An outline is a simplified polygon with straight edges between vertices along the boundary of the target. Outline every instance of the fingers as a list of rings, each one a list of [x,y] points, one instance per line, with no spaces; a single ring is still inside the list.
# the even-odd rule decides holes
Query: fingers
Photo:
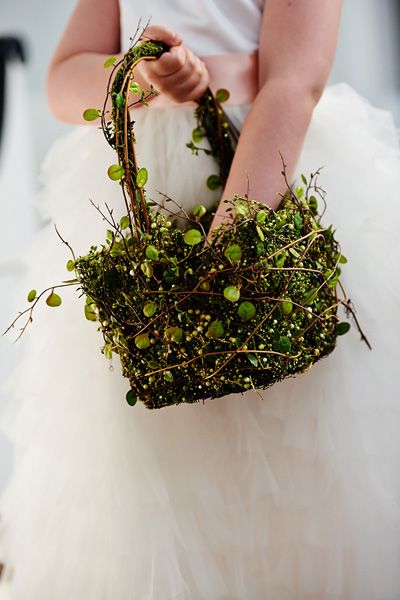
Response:
[[[142,39],[151,39],[162,42],[169,46],[177,46],[182,43],[182,39],[180,35],[176,32],[168,28],[156,25],[152,25],[147,27],[142,35]]]
[[[207,88],[209,84],[209,76],[208,71],[204,63],[190,50],[182,45],[181,40],[174,46],[173,46],[158,59],[153,61],[144,61],[141,65],[142,72],[148,82],[154,85],[157,90],[165,94],[177,102],[182,102],[195,100],[201,96]],[[146,35],[152,36],[152,40],[157,35],[165,40],[169,35],[175,33],[165,28],[155,26],[146,28]]]

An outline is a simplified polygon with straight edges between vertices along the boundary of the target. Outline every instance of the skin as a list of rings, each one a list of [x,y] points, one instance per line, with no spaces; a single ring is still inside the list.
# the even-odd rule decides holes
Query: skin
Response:
[[[281,152],[285,161],[288,179],[293,176],[314,109],[320,98],[327,82],[334,58],[338,36],[343,0],[266,0],[259,38],[259,92],[243,126],[223,198],[246,194],[274,209],[278,207],[286,187],[282,175]],[[117,0],[79,0],[55,52],[48,71],[47,93],[50,109],[57,118],[67,123],[82,123],[82,107],[102,107],[109,72],[102,67],[105,59],[112,55],[120,55],[119,5]],[[208,85],[208,75],[203,63],[188,50],[177,33],[160,26],[152,26],[145,34],[173,46],[159,61],[141,63],[135,74],[136,81],[146,89],[149,83],[179,103],[200,97]],[[214,227],[231,216],[224,212],[226,205],[221,203],[212,222],[209,237]]]

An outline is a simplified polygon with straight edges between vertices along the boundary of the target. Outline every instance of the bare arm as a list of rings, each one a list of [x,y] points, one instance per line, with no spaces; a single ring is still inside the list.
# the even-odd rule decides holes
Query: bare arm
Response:
[[[110,71],[103,66],[106,59],[112,55],[122,57],[120,50],[120,17],[118,0],[79,0],[53,56],[48,72],[47,81],[47,95],[51,112],[61,121],[77,124],[85,123],[81,114],[87,108],[103,108]],[[141,87],[148,90],[150,81],[159,91],[171,96],[177,103],[199,97],[208,85],[208,73],[204,64],[189,50],[183,46],[181,37],[175,32],[161,26],[151,26],[146,29],[146,36],[166,43],[171,49],[158,60],[139,64],[135,69],[134,77]]]
[[[259,52],[259,68],[260,90],[244,124],[223,196],[223,198],[232,198],[234,194],[245,195],[249,186],[249,196],[275,209],[281,201],[279,194],[286,190],[282,174],[281,152],[287,166],[289,181],[294,173],[313,111],[325,87],[333,62],[336,46],[343,0],[266,0],[260,35]],[[209,231],[230,216],[223,212],[228,205],[221,203]]]

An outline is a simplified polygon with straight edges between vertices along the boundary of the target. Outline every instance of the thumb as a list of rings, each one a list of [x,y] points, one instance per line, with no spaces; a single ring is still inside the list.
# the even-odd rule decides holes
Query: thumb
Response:
[[[146,27],[140,39],[151,39],[157,41],[163,42],[168,46],[177,46],[181,44],[183,40],[180,35],[176,32],[168,28],[162,26],[155,25]]]

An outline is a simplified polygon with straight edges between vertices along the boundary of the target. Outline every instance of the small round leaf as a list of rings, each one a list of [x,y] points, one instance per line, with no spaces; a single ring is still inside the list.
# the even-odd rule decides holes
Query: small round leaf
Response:
[[[234,286],[226,286],[223,292],[225,298],[231,302],[236,302],[239,300],[240,296],[240,291],[238,287]]]
[[[217,175],[210,175],[208,178],[206,183],[208,188],[213,191],[217,189],[222,185],[220,177]]]
[[[132,82],[129,87],[130,91],[133,93],[138,94],[142,93],[142,89],[138,83],[136,82]]]
[[[131,406],[134,406],[136,403],[138,398],[137,397],[133,390],[129,390],[127,394],[126,395],[126,399],[127,403]]]
[[[51,294],[47,297],[46,302],[47,305],[51,307],[57,307],[61,305],[62,301],[61,297],[57,294],[55,292],[51,292]]]
[[[203,130],[199,128],[195,128],[192,132],[192,138],[195,143],[197,143],[201,142],[204,136],[204,134]]]
[[[87,320],[92,321],[97,321],[97,316],[93,309],[92,305],[88,304],[85,304],[84,311],[85,316]]]
[[[145,349],[149,347],[150,346],[150,342],[149,337],[147,333],[141,333],[143,334],[138,334],[135,338],[135,345],[140,349]]]
[[[114,164],[109,167],[107,172],[110,179],[114,181],[120,180],[124,175],[125,172],[124,167],[118,164]]]
[[[92,108],[88,108],[90,109],[86,109],[83,113],[83,116],[84,120],[88,121],[88,122],[96,120],[101,117],[101,111],[98,109]]]
[[[252,302],[248,301],[245,301],[241,302],[238,308],[238,314],[240,318],[242,321],[246,321],[250,320],[255,316],[256,312],[256,308],[255,306]]]
[[[75,266],[75,264],[73,260],[68,260],[67,264],[66,265],[66,270],[70,272],[74,270]]]
[[[281,304],[281,308],[284,315],[290,315],[293,309],[293,304],[291,300],[289,299],[285,299]]]
[[[108,57],[104,63],[104,68],[108,68],[114,65],[117,59],[116,56],[110,56],[109,59]]]
[[[165,335],[168,341],[172,341],[173,342],[178,343],[182,340],[183,334],[183,330],[179,327],[167,327],[165,331]]]
[[[151,317],[156,313],[157,309],[157,304],[154,302],[153,302],[149,301],[151,302],[146,302],[143,308],[143,313],[144,313],[146,317]]]
[[[37,291],[34,289],[33,289],[28,293],[27,298],[28,302],[33,302],[35,299],[37,295]]]
[[[215,98],[217,102],[221,103],[225,102],[229,99],[230,95],[229,91],[227,89],[221,88],[216,91]]]
[[[193,209],[193,216],[199,218],[199,219],[206,214],[207,210],[205,206],[201,204],[197,204]]]
[[[224,328],[222,322],[218,320],[213,320],[209,325],[205,335],[209,338],[211,339],[220,338],[224,335]]]
[[[232,262],[236,262],[240,260],[242,256],[242,252],[240,246],[236,244],[232,244],[225,250],[224,255],[226,258]]]
[[[350,329],[350,324],[346,322],[341,322],[336,325],[335,331],[337,335],[343,335],[347,333]]]
[[[146,247],[146,252],[145,250],[146,256],[149,260],[157,260],[159,256],[159,252],[157,248],[153,245],[150,245]]]
[[[202,235],[200,231],[196,229],[190,229],[184,233],[184,242],[188,245],[195,245],[201,242],[202,240]]]
[[[120,218],[119,224],[121,229],[123,230],[129,228],[130,224],[130,220],[128,216],[124,216]]]
[[[148,178],[148,172],[146,168],[143,167],[138,170],[136,177],[136,183],[138,187],[143,188],[147,182]]]

